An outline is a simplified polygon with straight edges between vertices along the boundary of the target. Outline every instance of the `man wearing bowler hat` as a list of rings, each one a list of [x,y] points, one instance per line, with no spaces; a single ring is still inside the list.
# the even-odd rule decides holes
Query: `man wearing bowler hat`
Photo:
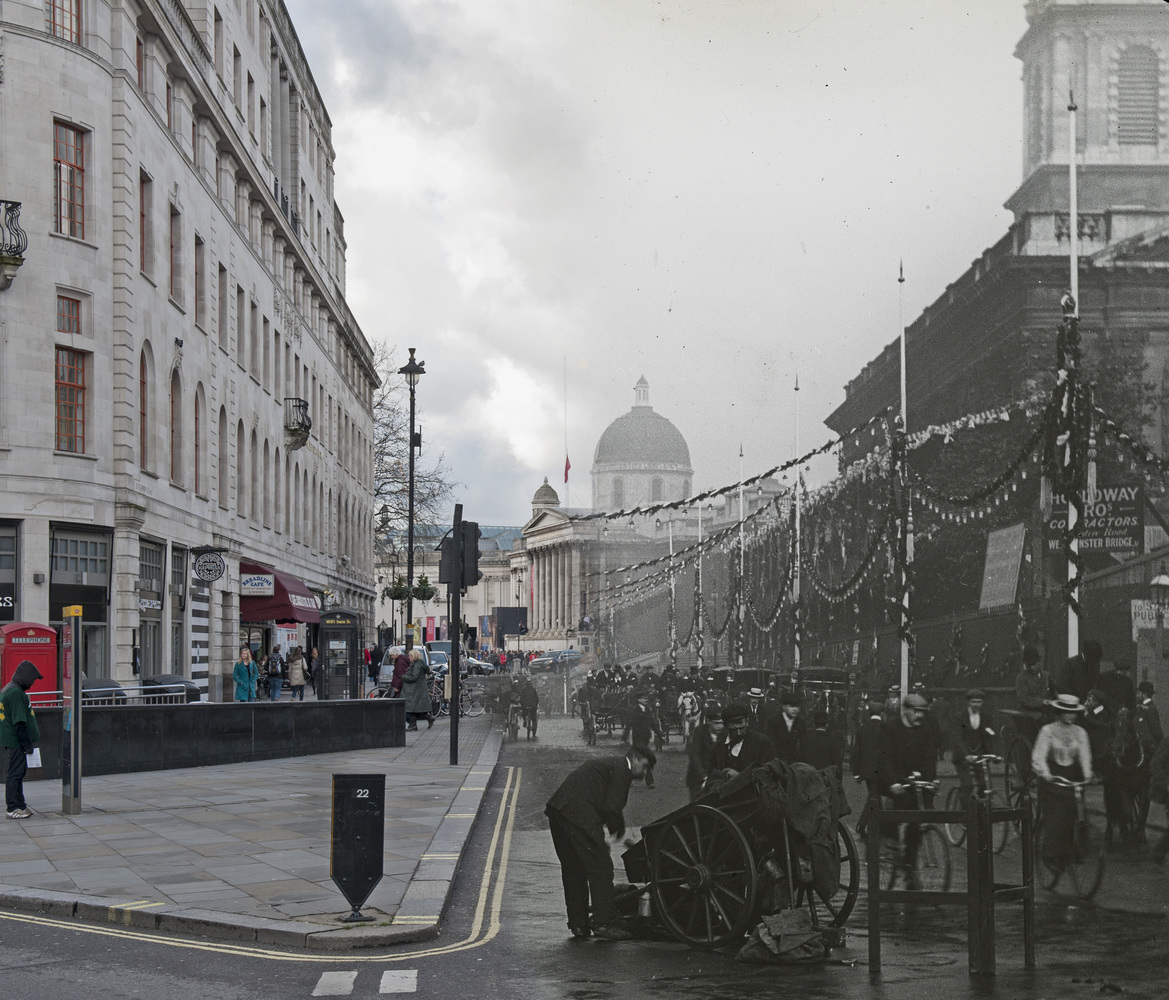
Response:
[[[726,728],[714,747],[714,768],[726,772],[741,772],[758,763],[769,761],[776,756],[773,745],[767,736],[749,730],[749,709],[744,703],[736,702],[729,705],[723,710],[722,717]]]
[[[802,704],[799,696],[793,691],[785,691],[781,697],[781,712],[771,721],[769,735],[778,757],[787,763],[794,763],[803,760],[806,723],[801,717]]]

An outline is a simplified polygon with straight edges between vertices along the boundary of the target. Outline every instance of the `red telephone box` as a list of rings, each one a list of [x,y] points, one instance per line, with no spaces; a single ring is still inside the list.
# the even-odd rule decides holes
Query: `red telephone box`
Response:
[[[56,630],[43,625],[27,622],[15,622],[0,627],[0,688],[11,681],[17,667],[24,659],[32,662],[42,674],[42,678],[36,681],[30,690],[30,700],[35,703],[59,698],[58,671],[58,640]],[[51,693],[37,697],[36,692]]]

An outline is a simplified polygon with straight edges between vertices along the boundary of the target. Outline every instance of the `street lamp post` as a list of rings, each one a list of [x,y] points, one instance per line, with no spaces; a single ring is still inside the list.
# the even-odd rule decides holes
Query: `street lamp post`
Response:
[[[1158,675],[1161,669],[1164,655],[1163,638],[1165,615],[1166,608],[1169,603],[1169,576],[1163,563],[1160,572],[1149,582],[1150,595],[1156,608],[1156,668]],[[1150,680],[1147,666],[1142,672],[1141,680],[1146,681]]]
[[[398,370],[407,380],[410,395],[408,485],[408,532],[406,617],[409,630],[404,638],[407,651],[413,646],[413,621],[412,610],[414,554],[414,501],[415,479],[415,447],[421,448],[421,435],[415,431],[415,391],[419,378],[425,373],[424,362],[415,361],[415,347],[409,349],[409,362]]]

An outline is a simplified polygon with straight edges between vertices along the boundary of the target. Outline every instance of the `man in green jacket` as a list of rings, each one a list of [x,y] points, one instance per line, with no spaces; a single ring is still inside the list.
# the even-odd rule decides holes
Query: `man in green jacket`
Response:
[[[26,804],[23,791],[23,782],[27,769],[26,755],[30,753],[39,740],[39,730],[27,691],[42,675],[32,662],[25,660],[18,665],[11,681],[0,693],[0,745],[6,749],[7,757],[6,784],[6,806],[8,819],[26,819],[32,815]]]

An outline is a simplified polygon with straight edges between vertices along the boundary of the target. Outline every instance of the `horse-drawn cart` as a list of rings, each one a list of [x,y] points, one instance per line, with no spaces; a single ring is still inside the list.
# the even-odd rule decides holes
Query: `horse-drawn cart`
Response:
[[[650,898],[650,914],[678,940],[696,947],[717,948],[734,942],[755,926],[762,914],[793,907],[807,907],[813,925],[825,931],[843,926],[858,899],[861,865],[853,836],[843,821],[819,816],[810,839],[807,807],[784,814],[754,775],[774,765],[741,773],[723,787],[642,827],[642,839],[623,854],[627,878]]]

